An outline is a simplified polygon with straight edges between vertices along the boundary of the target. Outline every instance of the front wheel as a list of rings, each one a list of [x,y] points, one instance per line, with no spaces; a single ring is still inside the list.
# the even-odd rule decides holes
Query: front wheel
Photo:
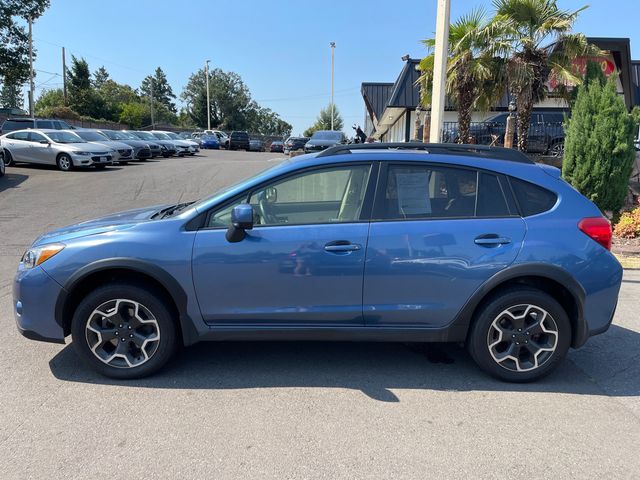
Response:
[[[14,165],[14,161],[12,156],[10,152],[7,150],[6,149],[3,153],[3,162],[5,167]]]
[[[64,153],[63,153],[58,156],[56,162],[59,169],[59,170],[64,171],[69,171],[73,169],[73,163],[71,158],[68,154]]]
[[[571,326],[566,312],[556,300],[544,292],[530,288],[519,288],[506,291],[488,301],[480,310],[474,320],[467,343],[467,347],[471,356],[483,370],[493,376],[505,381],[516,382],[526,382],[536,380],[545,376],[555,369],[569,349],[571,337]]]
[[[152,374],[161,368],[175,352],[177,344],[177,336],[176,325],[170,309],[156,292],[143,286],[117,283],[101,287],[88,294],[79,304],[72,319],[72,339],[77,352],[83,360],[100,373],[109,377],[122,379],[139,378]]]

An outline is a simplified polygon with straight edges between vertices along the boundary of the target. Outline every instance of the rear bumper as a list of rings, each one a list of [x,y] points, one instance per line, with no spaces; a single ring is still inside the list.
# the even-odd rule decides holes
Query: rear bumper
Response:
[[[58,296],[64,289],[39,266],[29,270],[19,269],[15,277],[13,285],[13,310],[18,331],[28,339],[58,343],[64,343],[64,333],[62,327],[56,322],[54,313]]]

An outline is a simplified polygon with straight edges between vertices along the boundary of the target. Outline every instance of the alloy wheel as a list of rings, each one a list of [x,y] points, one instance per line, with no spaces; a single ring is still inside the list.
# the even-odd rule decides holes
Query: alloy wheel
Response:
[[[544,309],[535,305],[523,304],[510,307],[499,314],[492,323],[487,334],[487,346],[491,356],[496,363],[505,369],[516,372],[524,372],[534,370],[544,365],[552,356],[558,344],[558,327],[552,316]]]
[[[67,171],[71,169],[71,162],[70,158],[66,155],[61,155],[58,160],[58,164],[60,169],[64,171]]]
[[[147,362],[157,351],[160,341],[160,330],[157,320],[150,310],[140,303],[129,299],[114,299],[103,303],[92,312],[86,323],[85,333],[87,343],[92,353],[101,361],[110,366],[118,368],[128,368],[137,367]]]
[[[549,152],[549,156],[556,158],[558,158],[563,157],[564,153],[564,144],[560,142],[556,143],[555,143],[550,147]]]

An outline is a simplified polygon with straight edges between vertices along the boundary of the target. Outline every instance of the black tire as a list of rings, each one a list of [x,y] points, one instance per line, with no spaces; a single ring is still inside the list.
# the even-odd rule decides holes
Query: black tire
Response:
[[[4,157],[4,153],[0,151],[0,177],[4,176],[5,174],[5,168]]]
[[[552,372],[564,358],[570,346],[571,338],[571,325],[566,312],[556,300],[544,292],[528,287],[521,287],[503,291],[487,300],[476,314],[467,339],[467,349],[479,367],[487,373],[501,380],[511,382],[530,382],[541,378]],[[499,316],[508,310],[517,312],[524,306],[533,306],[534,320],[540,315],[535,309],[546,311],[547,316],[543,315],[541,321],[548,330],[553,331],[555,326],[556,335],[541,333],[530,336],[527,328],[523,329],[527,336],[523,337],[522,329],[513,328],[514,335],[490,349],[490,345],[495,344],[499,339],[510,336],[503,333],[495,336],[499,329],[494,327],[494,322],[504,321],[509,322],[511,316],[507,315],[500,321]],[[549,352],[541,351],[533,356],[529,353],[530,345],[525,346],[524,343],[535,345],[543,343],[543,336],[548,342],[547,347],[554,345],[554,350]],[[518,361],[511,360],[509,347],[524,354]],[[506,352],[499,354],[508,356],[504,359],[496,352],[504,347]],[[529,368],[527,361],[535,357],[535,364]],[[494,358],[494,354],[500,358],[501,364]],[[538,363],[538,357],[543,358]]]
[[[58,169],[62,171],[69,171],[73,170],[74,165],[72,160],[70,156],[66,153],[62,153],[57,156],[56,162]]]
[[[11,154],[8,150],[5,150],[4,153],[3,160],[4,158],[4,163],[5,167],[14,165],[14,161],[13,158]]]
[[[162,299],[162,295],[143,285],[124,283],[113,283],[98,288],[90,293],[80,302],[73,315],[71,330],[74,347],[81,358],[93,369],[108,377],[120,379],[129,379],[145,377],[158,371],[172,357],[176,350],[178,341],[178,333],[176,327],[176,320],[171,310]],[[147,359],[137,366],[116,366],[106,363],[94,354],[89,343],[87,324],[94,318],[96,308],[124,298],[123,303],[130,302],[139,304],[151,314],[157,325],[159,340],[155,342],[151,342],[154,349]],[[122,339],[122,333],[118,337],[114,337],[115,345],[119,345],[118,338]],[[131,331],[121,327],[125,335]],[[134,342],[126,340],[125,344]],[[112,327],[117,330],[118,325]]]

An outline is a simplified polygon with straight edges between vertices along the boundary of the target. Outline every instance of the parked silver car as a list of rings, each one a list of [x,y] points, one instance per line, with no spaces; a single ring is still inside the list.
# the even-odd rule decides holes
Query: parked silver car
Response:
[[[129,131],[123,130],[123,132],[132,134],[139,139],[146,141],[149,145],[153,158],[161,155],[166,158],[173,155],[175,152],[175,148],[171,142],[158,140],[156,137],[149,132],[145,131]]]
[[[188,154],[194,154],[200,151],[198,142],[190,139],[186,139],[181,137],[177,134],[173,132],[167,131],[159,131],[155,130],[151,133],[157,134],[161,134],[173,141],[177,145],[183,145],[188,147]]]
[[[86,141],[102,145],[115,151],[114,155],[113,162],[124,165],[133,160],[133,148],[125,143],[109,139],[106,135],[96,130],[90,129],[76,129],[72,131]]]
[[[74,133],[62,130],[42,129],[30,129],[14,131],[0,137],[0,143],[4,151],[4,160],[6,165],[10,165],[16,162],[20,162],[57,165],[60,170],[69,171],[76,167],[90,167],[103,168],[112,163],[114,153],[112,149],[96,144],[87,142]]]

